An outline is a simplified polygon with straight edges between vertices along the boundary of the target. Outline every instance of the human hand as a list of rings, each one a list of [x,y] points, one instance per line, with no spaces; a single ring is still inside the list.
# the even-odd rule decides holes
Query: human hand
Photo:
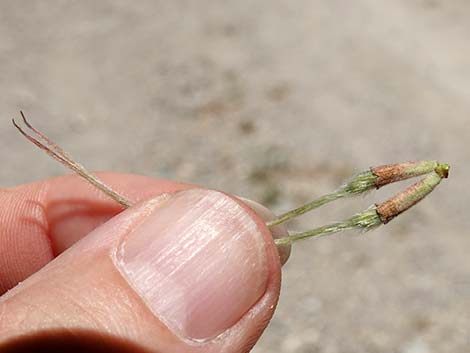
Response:
[[[77,177],[69,175],[0,191],[0,296],[0,352],[34,351],[143,352],[248,352],[257,341],[273,314],[279,296],[281,263],[271,233],[265,225],[268,214],[260,208],[254,209],[238,199],[220,192],[197,188],[193,186],[132,175],[109,173],[99,173],[102,179],[135,201],[146,200],[121,213],[122,207]],[[273,231],[283,237],[287,231],[278,225]]]

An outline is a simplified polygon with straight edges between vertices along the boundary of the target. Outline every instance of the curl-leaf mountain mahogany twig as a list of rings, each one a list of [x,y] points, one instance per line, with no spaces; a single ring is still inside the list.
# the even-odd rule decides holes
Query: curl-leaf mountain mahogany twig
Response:
[[[291,220],[298,216],[332,201],[345,197],[357,196],[374,188],[378,188],[391,183],[426,174],[431,174],[409,187],[391,199],[370,208],[342,222],[338,222],[311,230],[274,240],[277,245],[286,245],[298,240],[310,237],[330,234],[349,229],[356,229],[369,230],[387,222],[414,205],[431,192],[440,182],[443,178],[447,178],[449,169],[447,164],[440,164],[436,161],[420,161],[375,167],[359,174],[350,181],[332,193],[323,196],[286,213],[267,223],[268,228]],[[126,207],[132,206],[132,202],[114,190],[90,172],[82,165],[73,159],[71,155],[58,146],[49,138],[30,124],[22,112],[20,112],[24,123],[31,134],[27,132],[12,118],[14,125],[24,137],[58,161],[73,171],[117,202]]]

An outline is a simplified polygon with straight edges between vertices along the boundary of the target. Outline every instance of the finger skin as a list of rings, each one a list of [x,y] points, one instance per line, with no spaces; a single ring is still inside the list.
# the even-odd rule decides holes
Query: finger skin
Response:
[[[0,295],[44,266],[55,257],[98,226],[122,211],[123,207],[76,175],[66,175],[8,189],[0,189]],[[194,186],[137,175],[103,172],[97,174],[102,180],[134,202],[144,200],[163,193],[183,190]]]
[[[130,210],[125,211],[94,231],[81,241],[22,283],[0,298],[0,312],[2,316],[0,323],[0,343],[22,335],[59,329],[92,331],[121,338],[140,345],[152,352],[188,353],[199,352],[241,353],[249,351],[257,340],[271,318],[278,300],[280,285],[280,260],[271,234],[264,221],[250,208],[234,197],[234,199],[252,218],[261,231],[266,250],[268,278],[266,291],[250,310],[233,326],[216,338],[203,342],[190,342],[175,335],[153,314],[115,267],[110,251],[115,246],[117,233],[121,238],[125,232],[129,231],[140,221],[138,217],[125,217]]]

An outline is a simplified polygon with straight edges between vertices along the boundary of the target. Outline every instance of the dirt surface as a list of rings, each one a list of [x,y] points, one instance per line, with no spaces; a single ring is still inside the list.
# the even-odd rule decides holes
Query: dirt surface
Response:
[[[9,120],[23,108],[37,125],[91,169],[123,171],[197,183],[258,200],[279,212],[333,189],[353,173],[374,165],[405,160],[438,159],[452,164],[451,176],[423,204],[382,228],[361,236],[349,234],[307,241],[296,247],[283,272],[283,290],[277,313],[254,352],[334,353],[339,352],[468,353],[470,345],[470,280],[469,191],[470,91],[470,2],[462,0],[339,1],[170,1],[0,1],[1,186],[9,186],[65,173],[61,166],[33,148],[14,131]],[[292,224],[292,229],[305,229],[350,215],[398,190],[394,188],[326,207]]]

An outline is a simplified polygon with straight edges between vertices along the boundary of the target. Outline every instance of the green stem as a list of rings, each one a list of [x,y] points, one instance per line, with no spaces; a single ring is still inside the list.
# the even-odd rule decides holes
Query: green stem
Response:
[[[372,207],[360,213],[359,213],[348,219],[341,222],[337,222],[317,228],[307,231],[295,234],[287,237],[281,238],[275,240],[275,245],[289,245],[296,241],[310,237],[327,235],[343,231],[352,229],[369,230],[382,224],[379,214],[377,212],[375,207]]]
[[[374,188],[377,177],[373,174],[371,170],[369,170],[359,174],[346,184],[342,186],[332,193],[325,195],[299,207],[280,215],[275,219],[267,223],[267,227],[271,227],[283,223],[289,220],[321,206],[325,204],[336,200],[340,198],[358,195]]]

